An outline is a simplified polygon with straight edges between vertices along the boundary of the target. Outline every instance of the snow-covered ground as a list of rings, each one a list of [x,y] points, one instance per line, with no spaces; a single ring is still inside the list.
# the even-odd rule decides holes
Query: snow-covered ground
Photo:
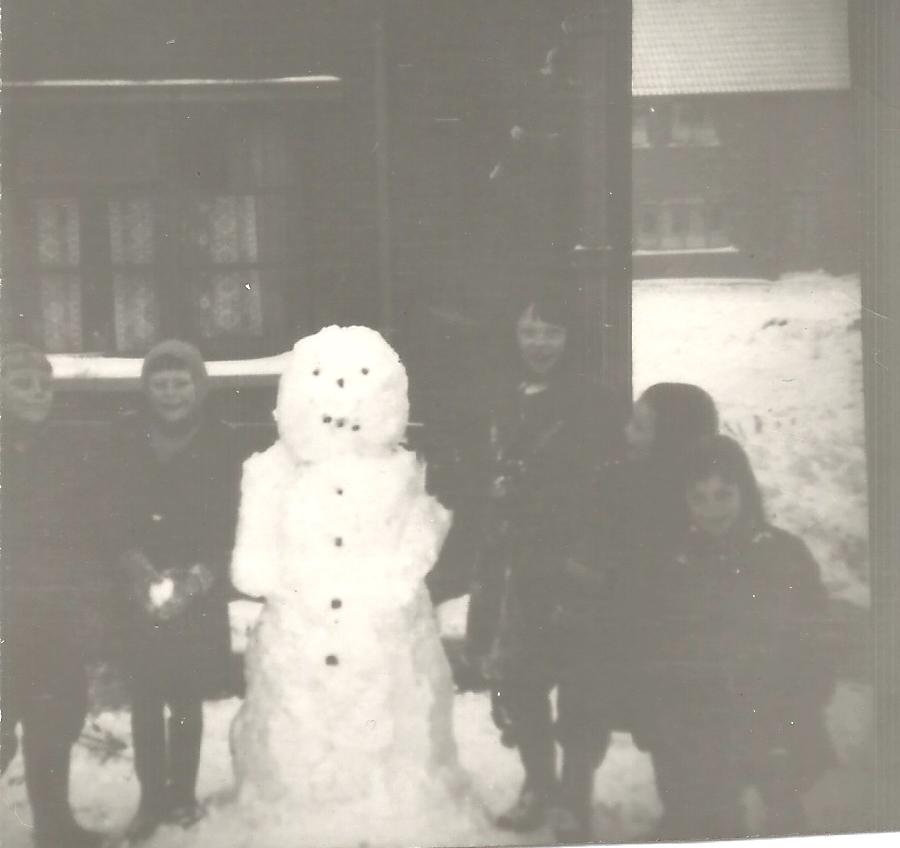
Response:
[[[835,278],[822,274],[801,274],[777,282],[730,280],[665,280],[636,282],[634,292],[634,381],[636,394],[659,380],[694,382],[711,392],[720,409],[725,429],[745,445],[760,479],[771,519],[805,538],[818,558],[831,593],[865,607],[868,603],[866,482],[864,448],[859,280],[855,277]]]
[[[864,608],[868,601],[865,535],[866,522],[858,282],[852,278],[835,279],[821,275],[801,275],[776,283],[760,281],[652,281],[636,283],[634,316],[635,386],[638,391],[659,380],[683,380],[702,384],[718,401],[727,428],[747,446],[765,489],[773,520],[803,535],[813,547],[832,595]],[[872,688],[866,681],[843,679],[828,711],[828,722],[841,764],[827,773],[806,799],[812,825],[817,832],[864,830],[866,797],[871,796]],[[84,824],[113,833],[125,827],[137,804],[127,711],[115,710],[92,715],[73,757],[72,796],[77,815]],[[650,760],[634,748],[628,735],[618,734],[595,780],[595,837],[603,841],[636,839],[651,829],[660,811]],[[522,778],[516,753],[500,746],[484,694],[465,693],[456,698],[455,715],[461,758],[490,810],[499,811],[514,799]],[[204,799],[226,790],[232,781],[227,732],[239,701],[233,699],[208,704],[199,791]],[[0,783],[0,827],[4,848],[28,847],[30,819],[19,756]],[[438,610],[444,633],[459,634],[466,602],[455,601]],[[751,830],[760,824],[759,804],[748,796]],[[548,843],[549,834],[540,832],[527,841]],[[510,836],[510,845],[524,840]]]

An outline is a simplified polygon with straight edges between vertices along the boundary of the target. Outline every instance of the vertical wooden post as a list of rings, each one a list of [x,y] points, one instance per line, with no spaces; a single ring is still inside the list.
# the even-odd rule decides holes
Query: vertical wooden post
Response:
[[[602,381],[626,403],[631,401],[631,27],[631,0],[582,0],[573,24],[576,28],[577,66],[582,92],[580,156],[582,187],[580,239],[573,256],[585,306],[588,370],[600,374]]]
[[[388,0],[379,0],[374,19],[374,100],[377,238],[377,260],[380,306],[381,330],[388,339],[395,333],[394,320],[394,295],[392,259],[392,229],[390,191],[389,76],[386,24]]]
[[[863,356],[868,470],[872,613],[874,626],[871,655],[876,693],[876,743],[874,747],[874,829],[889,831],[900,830],[900,669],[900,526],[897,519],[900,502],[900,337],[900,297],[897,282],[900,277],[900,245],[896,237],[900,227],[900,112],[896,107],[900,93],[900,0],[874,0],[868,3],[849,3],[851,56],[858,137],[862,151],[862,228],[861,251]]]

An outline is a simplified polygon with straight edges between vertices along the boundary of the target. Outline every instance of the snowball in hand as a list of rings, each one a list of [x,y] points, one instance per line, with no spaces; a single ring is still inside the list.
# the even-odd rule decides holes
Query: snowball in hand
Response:
[[[156,608],[160,608],[172,598],[174,590],[174,583],[170,577],[152,583],[149,589],[151,603]]]

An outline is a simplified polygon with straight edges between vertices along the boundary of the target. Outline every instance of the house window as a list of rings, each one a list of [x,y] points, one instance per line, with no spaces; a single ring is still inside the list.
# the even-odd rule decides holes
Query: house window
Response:
[[[655,100],[650,103],[638,101],[632,105],[632,148],[639,149],[658,147],[716,147],[721,144],[712,110],[709,104],[698,99],[688,100]]]
[[[78,114],[61,110],[19,122],[11,209],[23,222],[16,284],[26,287],[48,351],[141,354],[163,337],[178,336],[196,341],[209,355],[249,355],[266,352],[280,341],[283,285],[295,266],[288,237],[294,187],[283,125],[278,116],[220,108],[171,109],[158,104],[147,107],[97,107]]]
[[[41,197],[34,200],[32,219],[34,237],[36,274],[44,338],[48,350],[80,349],[82,334],[82,312],[80,260],[81,251],[80,224],[77,201],[72,197]]]
[[[202,338],[207,339],[230,334],[261,335],[263,328],[261,305],[261,281],[258,268],[259,258],[255,196],[251,195],[220,195],[212,197],[190,200],[185,210],[186,245],[189,265],[195,270],[190,298],[193,320]]]
[[[812,191],[796,191],[788,194],[786,200],[785,242],[786,250],[791,261],[807,261],[819,254],[820,249],[819,236],[821,229],[819,197]]]
[[[638,249],[647,250],[657,249],[659,245],[659,209],[656,203],[641,203],[638,209],[638,214],[634,226],[635,245]]]
[[[644,149],[651,147],[650,136],[650,122],[652,115],[650,107],[637,103],[633,105],[632,116],[632,149]]]
[[[670,131],[668,135],[670,146],[711,147],[720,145],[718,134],[710,109],[707,104],[697,100],[671,103],[670,120]]]
[[[684,199],[644,201],[636,205],[634,225],[634,248],[643,251],[692,250],[705,250],[728,247],[730,243],[727,233],[722,203],[718,200],[702,198],[682,198]]]
[[[106,212],[109,226],[111,268],[113,289],[115,348],[117,352],[129,352],[146,350],[160,338],[161,322],[158,283],[154,265],[157,255],[158,207],[152,198],[123,198],[109,201]]]

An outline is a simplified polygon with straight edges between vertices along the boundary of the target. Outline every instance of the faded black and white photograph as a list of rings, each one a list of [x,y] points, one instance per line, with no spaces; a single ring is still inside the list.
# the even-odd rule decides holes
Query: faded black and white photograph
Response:
[[[5,848],[376,848],[676,842],[885,830],[878,702],[897,656],[878,650],[870,514],[881,462],[873,447],[877,385],[866,371],[878,312],[867,256],[866,136],[877,70],[871,45],[900,15],[890,0],[9,0],[2,7],[2,296],[0,840]]]

